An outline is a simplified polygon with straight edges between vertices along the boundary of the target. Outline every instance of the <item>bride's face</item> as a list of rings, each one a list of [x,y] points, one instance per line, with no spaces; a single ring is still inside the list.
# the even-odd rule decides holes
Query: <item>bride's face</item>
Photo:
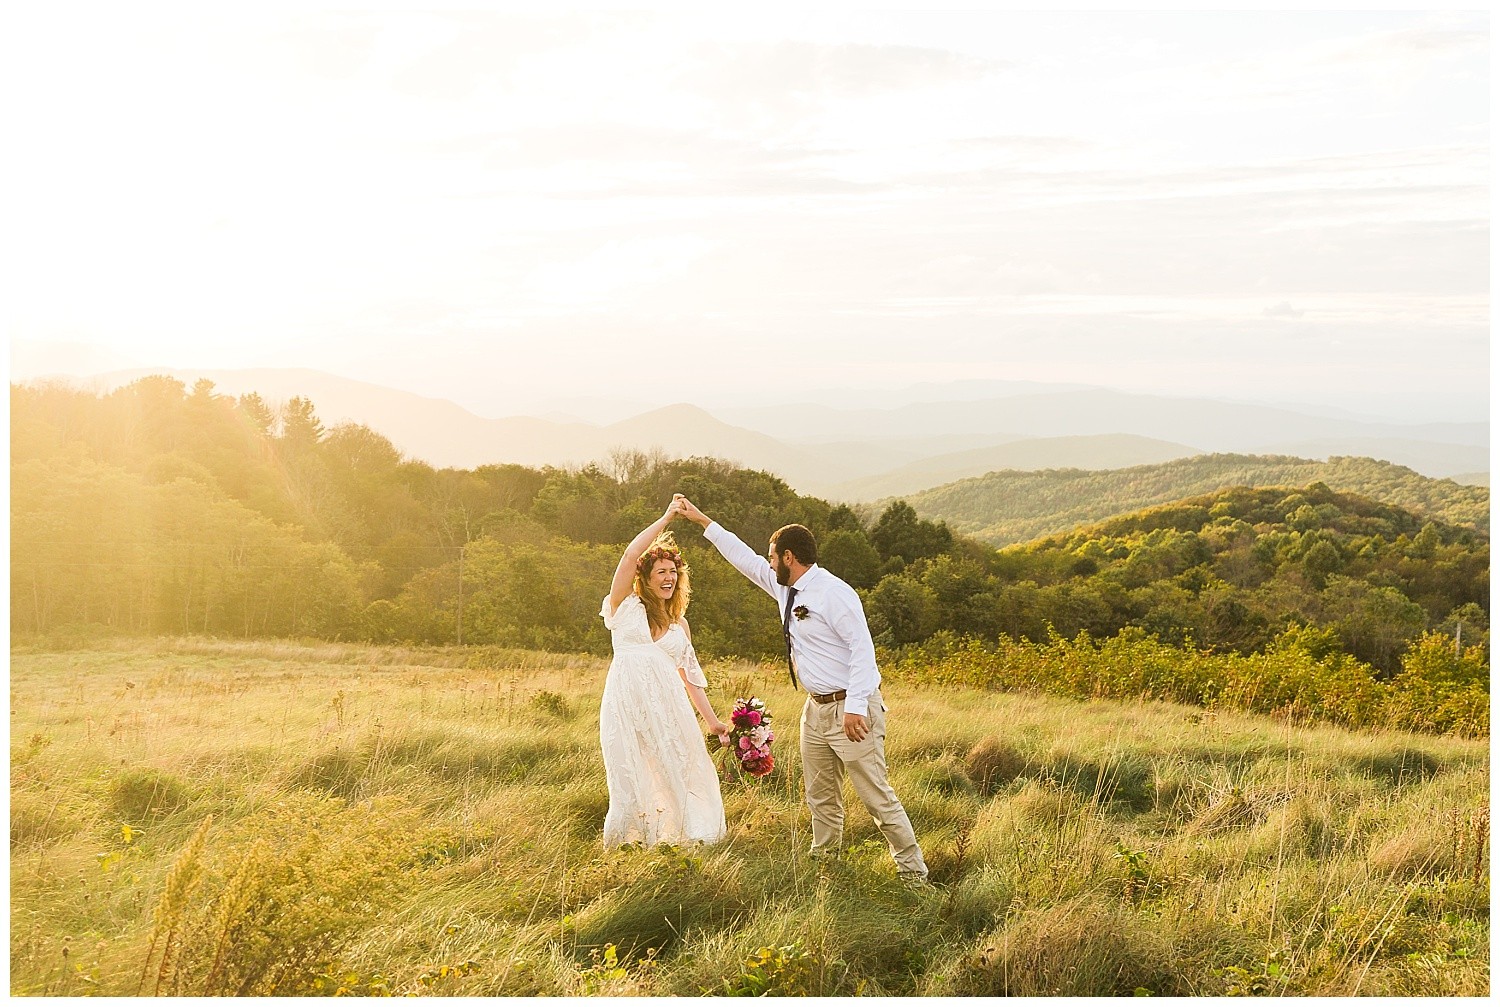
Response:
[[[678,571],[676,566],[672,561],[664,559],[656,562],[653,566],[647,580],[647,588],[663,600],[670,600],[674,595],[678,579]]]

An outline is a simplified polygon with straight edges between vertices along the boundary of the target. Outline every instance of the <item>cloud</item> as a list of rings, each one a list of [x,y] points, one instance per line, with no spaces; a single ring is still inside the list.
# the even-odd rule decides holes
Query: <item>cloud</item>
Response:
[[[513,72],[524,62],[549,52],[570,48],[637,23],[639,18],[629,14],[596,12],[592,14],[555,17],[524,16],[492,13],[450,13],[423,21],[424,33],[441,32],[441,41],[431,42],[394,72],[390,83],[397,91],[437,102],[463,100],[483,88],[506,87]],[[393,45],[405,40],[393,39]]]
[[[1484,53],[1489,47],[1489,33],[1475,30],[1420,27],[1412,27],[1369,35],[1346,47],[1339,57],[1346,61],[1382,61],[1392,58],[1427,57],[1435,55],[1448,56],[1464,52]]]
[[[812,173],[793,173],[771,174],[748,172],[729,172],[690,179],[656,181],[646,180],[625,181],[606,187],[559,189],[554,195],[580,199],[700,198],[751,199],[779,199],[787,197],[839,197],[872,194],[888,187],[883,185],[853,181],[829,175]]]
[[[487,183],[474,195],[499,195],[507,190],[539,192],[554,198],[601,200],[612,199],[845,195],[879,190],[877,184],[843,178],[836,172],[838,161],[852,152],[828,147],[771,143],[699,129],[598,122],[458,135],[403,145],[405,151],[441,161],[462,160],[485,174]]]
[[[482,144],[490,155],[491,166],[501,167],[519,160],[547,164],[571,161],[673,163],[719,170],[733,168],[738,171],[800,165],[841,153],[835,150],[799,145],[770,144],[739,137],[717,135],[712,130],[601,122],[525,129],[491,135]]]
[[[1376,213],[1391,221],[1466,221],[1487,219],[1487,151],[1475,145],[1451,145],[1330,157],[1320,157],[1149,170],[1091,166],[1104,160],[1072,162],[1065,168],[1019,162],[937,171],[925,170],[890,179],[892,185],[915,187],[951,194],[991,194],[995,200],[1012,207],[1083,203],[1139,203],[1168,219],[1178,214],[1175,206],[1216,219],[1215,204],[1255,201],[1267,215],[1257,228],[1371,221]]]
[[[978,79],[1008,68],[1009,63],[942,49],[902,45],[843,44],[831,45],[787,40],[773,43],[704,45],[698,49],[697,81],[728,94],[765,90],[787,93],[859,95]]]
[[[1390,20],[1385,16],[1343,17],[1328,23],[1330,30],[1322,30],[1304,14],[1283,14],[1275,19],[1259,12],[1240,16],[1257,19],[1267,32],[1267,42],[1247,49],[1233,47],[1184,62],[1169,62],[1135,72],[1120,82],[1123,90],[1151,103],[1158,113],[1175,105],[1181,115],[1204,115],[1207,128],[1282,107],[1292,119],[1311,123],[1331,112],[1345,116],[1344,122],[1326,122],[1325,128],[1349,129],[1349,116],[1371,122],[1412,115],[1430,115],[1430,93],[1417,85],[1429,77],[1467,75],[1474,81],[1473,98],[1483,93],[1488,35],[1479,12],[1459,13],[1449,18],[1456,27],[1421,20],[1396,29],[1372,30],[1360,22]],[[1272,36],[1269,29],[1276,25],[1294,29],[1303,23],[1314,27],[1309,31],[1285,31]],[[1231,18],[1208,18],[1202,24],[1232,24]]]
[[[611,239],[580,257],[541,264],[532,271],[526,285],[531,294],[545,304],[576,308],[591,307],[685,271],[714,247],[715,242],[693,234]]]
[[[325,14],[299,18],[295,27],[272,33],[267,38],[267,47],[274,54],[279,55],[300,71],[314,77],[330,80],[347,79],[356,76],[367,67],[381,33],[381,28],[375,19]]]
[[[786,40],[767,43],[704,43],[692,48],[689,63],[671,85],[694,94],[717,110],[712,119],[763,129],[788,129],[833,101],[979,80],[1007,69],[1010,63],[943,49],[903,45],[827,44]]]
[[[1263,309],[1262,313],[1265,317],[1278,318],[1302,318],[1307,312],[1293,308],[1289,301],[1283,300],[1277,304]]]
[[[572,37],[560,21],[536,21],[527,19],[503,24],[488,22],[456,33],[446,42],[433,46],[401,67],[392,75],[391,85],[396,91],[436,102],[452,101],[467,98],[480,88],[504,82],[528,52],[561,47],[569,43]]]
[[[990,151],[1021,156],[1032,156],[1043,157],[1078,153],[1096,147],[1096,142],[1077,137],[1042,135],[988,135],[961,138],[950,141],[953,147]]]

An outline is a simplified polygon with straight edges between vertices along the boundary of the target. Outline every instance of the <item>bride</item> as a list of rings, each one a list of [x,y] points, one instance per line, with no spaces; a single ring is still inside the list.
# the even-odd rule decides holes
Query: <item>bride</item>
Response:
[[[614,575],[610,594],[603,602],[601,614],[612,635],[614,656],[607,675],[600,710],[600,736],[610,800],[603,833],[603,845],[714,842],[725,837],[726,824],[717,776],[694,718],[694,707],[711,730],[725,740],[731,728],[716,717],[706,695],[707,682],[692,646],[689,626],[683,617],[690,595],[689,570],[666,525],[683,512],[675,501],[662,517],[639,533],[625,549]]]

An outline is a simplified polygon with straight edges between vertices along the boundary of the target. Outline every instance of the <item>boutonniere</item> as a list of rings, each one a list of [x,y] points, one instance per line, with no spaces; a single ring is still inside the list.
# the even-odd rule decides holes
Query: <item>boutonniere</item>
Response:
[[[810,614],[806,606],[798,606],[793,609],[793,615],[799,620],[805,620]]]

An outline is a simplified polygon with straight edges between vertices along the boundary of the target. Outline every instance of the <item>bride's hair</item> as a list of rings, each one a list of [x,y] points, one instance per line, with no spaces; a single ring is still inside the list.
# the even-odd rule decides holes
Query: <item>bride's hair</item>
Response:
[[[633,589],[644,605],[653,636],[663,632],[682,617],[688,605],[691,593],[689,569],[672,534],[664,530],[653,542],[638,562]],[[677,582],[672,597],[665,601],[654,591],[649,590],[647,582],[654,566],[663,559],[673,562],[677,569]]]

